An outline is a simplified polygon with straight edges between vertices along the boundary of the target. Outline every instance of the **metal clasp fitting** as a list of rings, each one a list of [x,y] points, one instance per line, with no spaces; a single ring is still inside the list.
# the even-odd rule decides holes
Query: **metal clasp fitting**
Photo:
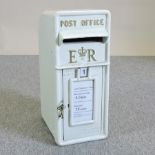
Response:
[[[63,119],[64,117],[64,105],[62,103],[61,105],[57,107],[58,115],[58,117]]]

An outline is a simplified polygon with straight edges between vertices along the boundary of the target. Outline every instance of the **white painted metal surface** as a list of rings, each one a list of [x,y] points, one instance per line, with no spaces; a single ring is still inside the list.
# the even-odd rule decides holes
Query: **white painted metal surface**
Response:
[[[83,11],[60,11],[56,12],[48,11],[41,16],[40,25],[39,47],[40,51],[40,72],[41,94],[41,110],[42,116],[53,135],[57,144],[64,145],[106,138],[108,133],[108,109],[109,87],[109,72],[110,58],[109,54],[110,38],[110,13],[106,10],[85,10]]]

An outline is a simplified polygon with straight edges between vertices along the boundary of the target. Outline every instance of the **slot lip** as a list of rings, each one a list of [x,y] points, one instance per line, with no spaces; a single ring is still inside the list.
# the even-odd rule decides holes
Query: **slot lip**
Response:
[[[104,30],[96,29],[95,30],[91,31],[93,30],[80,30],[80,32],[78,31],[60,31],[58,35],[58,42],[59,46],[63,44],[64,43],[76,43],[91,42],[97,42],[104,43],[108,40],[109,36],[109,35],[108,31]]]

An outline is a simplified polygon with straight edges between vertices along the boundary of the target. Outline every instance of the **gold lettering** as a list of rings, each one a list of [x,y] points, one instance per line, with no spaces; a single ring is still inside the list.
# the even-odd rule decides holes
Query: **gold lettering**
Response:
[[[88,60],[90,63],[91,59],[94,61],[96,61],[95,56],[95,51],[92,49],[88,49]]]
[[[61,20],[60,22],[60,26],[63,27],[75,27],[76,25],[76,20]]]
[[[96,20],[96,25],[100,25],[100,20]]]
[[[94,25],[93,24],[93,20],[90,20],[89,23],[90,26]]]
[[[76,24],[76,20],[73,20],[73,25],[75,28]]]
[[[104,25],[104,19],[100,19],[100,25]]]
[[[81,20],[81,25],[84,26],[85,26],[85,20]]]
[[[95,26],[104,25],[104,19],[84,19],[86,20],[81,20],[81,26]]]
[[[65,28],[69,27],[67,28],[72,27],[76,27],[78,22],[81,22],[79,24],[82,26],[97,26],[104,25],[104,19],[103,18],[99,19],[101,18],[97,19],[85,19],[80,21],[74,20],[69,20],[71,19],[67,20],[61,20],[60,23],[60,27],[67,27]]]
[[[76,54],[76,50],[69,50],[70,58],[69,64],[70,63],[76,63],[77,62],[75,52]]]
[[[63,27],[64,21],[60,21],[60,26]]]

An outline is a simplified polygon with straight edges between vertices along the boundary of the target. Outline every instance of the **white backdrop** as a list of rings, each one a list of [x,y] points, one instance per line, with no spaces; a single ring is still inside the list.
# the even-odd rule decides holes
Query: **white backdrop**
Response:
[[[0,0],[0,54],[8,54],[33,55],[38,54],[38,27],[39,17],[42,11],[47,10],[52,10],[75,9],[109,9],[112,14],[112,35],[111,42],[112,40],[111,49],[111,55],[155,55],[155,0],[93,0],[95,1],[89,0],[55,0],[26,0]]]

